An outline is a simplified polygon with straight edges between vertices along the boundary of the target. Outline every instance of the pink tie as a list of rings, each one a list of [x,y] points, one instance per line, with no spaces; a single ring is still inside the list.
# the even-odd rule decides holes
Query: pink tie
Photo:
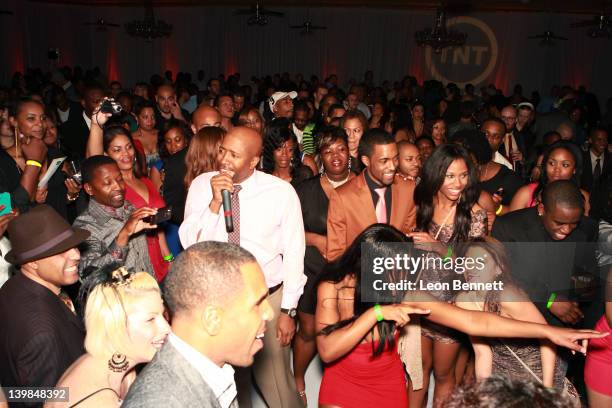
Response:
[[[379,223],[387,223],[387,214],[385,198],[386,187],[380,188],[374,189],[379,196],[376,207],[375,211],[378,224]]]

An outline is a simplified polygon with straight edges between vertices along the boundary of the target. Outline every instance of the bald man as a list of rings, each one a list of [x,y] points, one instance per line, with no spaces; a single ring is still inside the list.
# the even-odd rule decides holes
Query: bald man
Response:
[[[523,139],[523,135],[516,130],[516,126],[518,115],[517,109],[513,106],[510,105],[503,108],[501,112],[502,120],[505,124],[506,130],[503,140],[499,148],[499,152],[512,164],[512,168],[518,176],[523,176],[525,149],[525,144]]]
[[[193,133],[197,134],[198,131],[204,127],[209,126],[220,127],[222,118],[220,112],[216,108],[209,106],[205,105],[201,105],[192,113],[192,121],[191,128]]]
[[[278,178],[256,170],[262,150],[262,139],[256,131],[246,127],[235,127],[226,134],[221,145],[219,160],[220,171],[205,173],[195,178],[190,186],[185,207],[185,216],[179,232],[182,245],[186,248],[197,242],[213,240],[237,244],[251,252],[262,267],[269,290],[269,301],[275,313],[274,318],[268,322],[263,350],[256,356],[252,372],[268,406],[273,407],[301,407],[289,363],[289,346],[295,331],[296,307],[306,281],[303,269],[303,260],[305,248],[305,237],[299,200],[292,186]],[[241,407],[250,406],[250,374],[242,371],[238,379],[238,399]],[[222,207],[222,189],[231,193],[234,228],[232,232],[227,232]]]
[[[165,177],[163,187],[164,198],[167,204],[172,206],[172,222],[178,225],[182,223],[187,192],[184,186],[184,180],[186,171],[185,158],[188,148],[184,149],[171,156],[167,159],[164,167],[165,173]],[[194,134],[204,127],[209,126],[219,127],[221,123],[221,114],[214,108],[209,106],[201,105],[192,113],[192,121],[191,128]]]
[[[155,95],[156,107],[157,105],[156,114],[156,127],[159,131],[163,131],[165,126],[166,122],[173,118],[187,123],[189,118],[189,113],[181,108],[177,101],[176,94],[174,87],[168,84],[164,84],[159,86]]]

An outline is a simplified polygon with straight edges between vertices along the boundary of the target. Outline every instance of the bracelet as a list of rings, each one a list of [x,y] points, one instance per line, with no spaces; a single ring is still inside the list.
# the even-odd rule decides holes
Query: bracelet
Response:
[[[67,201],[72,202],[76,200],[79,196],[78,192],[73,198],[70,194],[65,195],[67,196],[66,197]]]
[[[377,304],[373,307],[377,322],[380,322],[384,320],[384,317],[381,308],[380,304]]]
[[[554,302],[557,296],[555,292],[553,292],[550,296],[547,303],[546,308],[549,309],[551,309],[550,308]]]
[[[445,263],[451,260],[452,254],[453,254],[452,247],[450,246],[448,246],[448,249],[446,255],[443,259],[444,264]]]
[[[37,167],[41,168],[42,166],[43,165],[39,162],[34,160],[27,160],[26,162],[26,166],[28,165]]]
[[[168,254],[170,255],[163,256],[164,261],[168,262],[172,262],[174,259],[174,258],[173,254]]]
[[[496,215],[500,215],[503,209],[503,205],[501,203],[500,205],[496,211],[495,212]]]

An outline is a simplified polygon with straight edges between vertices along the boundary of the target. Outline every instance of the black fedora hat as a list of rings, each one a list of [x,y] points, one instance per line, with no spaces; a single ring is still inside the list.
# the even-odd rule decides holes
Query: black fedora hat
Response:
[[[20,265],[64,252],[80,244],[90,236],[89,231],[74,228],[51,207],[47,205],[39,205],[12,220],[7,226],[12,248],[5,256],[6,261],[15,265]]]

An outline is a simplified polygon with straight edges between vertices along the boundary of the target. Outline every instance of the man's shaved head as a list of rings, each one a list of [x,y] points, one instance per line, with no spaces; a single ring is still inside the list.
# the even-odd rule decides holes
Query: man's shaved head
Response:
[[[237,185],[252,175],[258,164],[262,150],[262,139],[259,133],[253,129],[246,127],[241,126],[233,128],[226,134],[220,147],[219,162],[219,169],[232,174],[233,182]]]
[[[200,105],[192,114],[192,131],[196,134],[202,127],[210,126],[221,127],[221,116],[219,112],[214,108],[209,106],[204,105]]]

